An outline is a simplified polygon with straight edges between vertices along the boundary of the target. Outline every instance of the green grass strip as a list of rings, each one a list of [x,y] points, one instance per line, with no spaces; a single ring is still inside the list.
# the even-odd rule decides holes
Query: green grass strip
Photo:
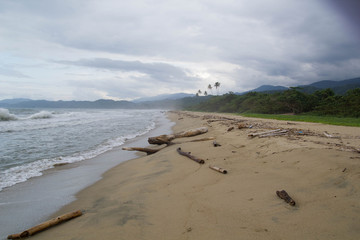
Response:
[[[292,115],[270,114],[261,114],[243,113],[245,114],[240,114],[241,116],[258,118],[271,119],[290,121],[296,121],[307,122],[320,123],[334,125],[345,126],[349,126],[360,127],[360,118],[337,117],[327,116],[304,115]]]

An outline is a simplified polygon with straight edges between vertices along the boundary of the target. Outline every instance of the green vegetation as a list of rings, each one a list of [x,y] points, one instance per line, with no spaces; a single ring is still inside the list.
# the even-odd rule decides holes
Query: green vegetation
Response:
[[[244,113],[246,114],[241,114],[242,116],[247,117],[261,118],[270,119],[282,120],[291,121],[312,122],[317,123],[321,123],[334,125],[349,126],[353,126],[360,127],[360,118],[345,118],[326,116],[304,115],[291,115],[269,114],[258,114]]]
[[[242,114],[256,113],[259,114],[291,114],[295,116],[283,115],[274,115],[272,118],[276,116],[280,118],[297,118],[293,121],[302,121],[319,122],[332,124],[358,126],[360,114],[360,88],[350,90],[344,95],[335,95],[334,91],[330,89],[319,90],[312,93],[306,93],[297,88],[291,88],[283,92],[268,93],[250,92],[243,95],[236,95],[230,92],[221,96],[214,96],[196,105],[187,105],[186,110],[233,113]],[[289,121],[294,119],[285,119]]]

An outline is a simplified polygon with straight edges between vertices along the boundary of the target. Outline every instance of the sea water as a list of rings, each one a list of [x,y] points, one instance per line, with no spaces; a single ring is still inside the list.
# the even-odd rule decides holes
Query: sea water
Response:
[[[157,110],[117,110],[75,109],[0,109],[0,185],[2,189],[0,193],[0,240],[5,240],[7,235],[20,232],[47,220],[60,208],[76,199],[75,194],[86,187],[100,180],[104,172],[117,165],[138,156],[135,152],[121,150],[121,146],[128,146],[147,147],[147,137],[170,133],[172,124],[165,116],[164,112]],[[63,164],[67,165],[57,167]]]
[[[122,110],[118,109],[112,110],[86,109],[8,109],[0,108],[0,191],[19,183],[27,181],[34,177],[41,176],[45,170],[51,169],[58,165],[85,161],[114,148],[122,145],[128,140],[144,134],[154,128],[156,119],[164,115],[158,110]]]

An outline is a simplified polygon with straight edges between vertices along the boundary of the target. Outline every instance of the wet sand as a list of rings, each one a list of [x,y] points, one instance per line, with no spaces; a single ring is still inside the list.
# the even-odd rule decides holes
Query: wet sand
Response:
[[[360,152],[360,128],[325,125],[321,124],[254,119],[231,115],[202,113],[170,112],[169,117],[177,123],[173,128],[174,132],[200,127],[208,127],[208,133],[190,138],[174,139],[174,144],[152,155],[147,156],[142,153],[140,158],[125,162],[113,168],[104,174],[102,179],[79,193],[76,201],[62,208],[56,215],[80,209],[84,211],[84,215],[36,235],[31,239],[206,239],[360,239]],[[268,131],[275,129],[287,130],[284,135],[263,137],[249,137],[248,134]],[[205,160],[205,164],[201,165],[177,153],[178,146],[196,156]],[[296,206],[291,206],[277,196],[275,191],[285,189],[296,202]],[[213,136],[221,146],[215,148],[212,141],[189,142],[191,140]],[[222,174],[210,169],[209,164],[227,169],[228,174]]]

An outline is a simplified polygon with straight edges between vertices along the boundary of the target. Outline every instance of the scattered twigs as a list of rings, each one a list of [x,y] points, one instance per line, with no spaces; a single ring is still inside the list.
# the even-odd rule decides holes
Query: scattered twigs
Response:
[[[213,145],[214,147],[218,147],[222,145],[220,144],[215,141],[213,141]]]
[[[277,129],[276,130],[272,130],[264,132],[256,133],[251,133],[247,135],[250,137],[257,137],[255,136],[262,137],[273,136],[280,135],[284,135],[287,131],[288,130]]]
[[[138,151],[147,153],[147,155],[150,155],[155,153],[161,150],[162,149],[152,149],[148,148],[134,147],[124,147],[121,149],[129,151]]]
[[[286,130],[282,130],[277,132],[271,133],[260,135],[257,137],[261,138],[265,137],[276,136],[285,135],[288,131]]]
[[[193,160],[194,161],[198,162],[200,164],[204,164],[205,162],[204,160],[196,157],[192,155],[191,156],[191,152],[186,152],[182,151],[180,147],[178,149],[177,147],[177,152],[181,155],[185,156]]]
[[[227,170],[224,169],[219,167],[213,166],[210,165],[209,168],[224,174],[227,174]]]
[[[277,196],[282,199],[286,202],[292,206],[295,206],[295,202],[288,194],[285,190],[281,190],[283,191],[276,191]]]
[[[15,239],[28,237],[33,235],[39,232],[44,230],[61,223],[68,220],[75,218],[82,215],[82,211],[80,210],[73,212],[62,215],[50,220],[40,224],[25,231],[21,233],[9,235],[7,238],[10,239]]]

